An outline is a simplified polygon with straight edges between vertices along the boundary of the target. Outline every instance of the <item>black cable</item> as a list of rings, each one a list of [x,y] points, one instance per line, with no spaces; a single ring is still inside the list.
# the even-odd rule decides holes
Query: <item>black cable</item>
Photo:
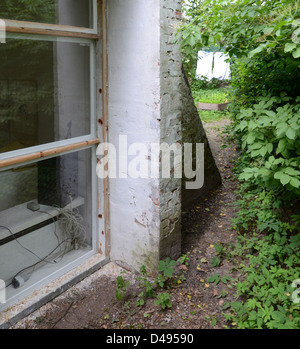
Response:
[[[56,264],[55,262],[51,263],[45,260],[47,258],[57,249],[64,243],[68,241],[68,239],[67,239],[63,241],[57,246],[47,255],[40,261],[37,262],[29,266],[22,269],[16,274],[12,277],[12,280],[18,276],[20,274],[26,270],[36,266],[37,265],[43,262],[47,262],[51,264]],[[10,283],[6,285],[6,288],[10,286],[12,283],[11,281]],[[31,274],[32,274],[34,270],[33,270]]]
[[[67,239],[63,241],[51,251],[48,255],[44,257],[44,259],[29,266],[24,268],[18,272],[18,273],[14,275],[13,279],[18,275],[26,270],[36,266],[37,265],[42,262],[48,262],[44,260],[47,258],[57,249],[64,243],[68,241],[68,239]],[[50,264],[57,264],[54,262],[52,263]]]
[[[51,215],[49,212],[45,211],[38,210],[37,212],[46,214],[50,216],[51,216],[51,217],[53,220],[54,227],[54,231],[53,231],[55,236],[56,236],[58,244],[59,244],[58,246],[60,246],[60,243],[59,237],[58,237],[56,229],[56,223],[55,225],[56,221],[55,220],[56,216]],[[62,255],[61,257],[62,259],[65,254],[66,250],[65,250]]]
[[[8,230],[14,239],[21,247],[27,251],[32,254],[41,261],[42,261],[42,258],[41,258],[32,251],[24,246],[19,242],[17,238],[15,238],[14,234],[10,228],[6,226],[0,225],[0,227],[1,227]],[[51,263],[50,261],[49,263]]]
[[[0,227],[1,227],[8,230],[14,239],[21,247],[27,251],[32,254],[42,262],[45,262],[45,258],[46,258],[50,255],[48,255],[44,258],[39,257],[39,256],[29,249],[22,245],[19,241],[15,236],[15,235],[9,227],[2,225],[0,225]],[[61,245],[59,239],[59,238],[56,232],[55,217],[49,213],[45,211],[38,211],[36,212],[44,213],[50,215],[53,220],[53,223],[55,227],[54,232],[55,235],[57,239],[59,246]],[[57,263],[53,262],[46,261],[47,263],[51,264],[55,264]]]
[[[37,265],[43,262],[45,263],[52,264],[57,264],[57,262],[51,262],[46,260],[50,255],[64,243],[68,241],[70,239],[66,239],[59,243],[59,239],[56,233],[56,225],[55,228],[54,233],[58,240],[58,245],[47,255],[43,258],[42,258],[37,255],[32,251],[24,246],[19,242],[17,238],[15,238],[14,234],[10,228],[6,226],[0,224],[0,228],[1,227],[8,230],[13,237],[16,242],[24,249],[35,256],[35,257],[39,259],[39,261],[29,266],[24,268],[18,272],[18,273],[13,276],[12,281],[15,278],[24,271],[28,269],[33,268]],[[64,250],[61,257],[62,257],[62,259],[65,254],[66,250]],[[6,288],[10,286],[12,283],[11,281],[6,287]],[[34,268],[33,270],[31,274],[34,272]],[[53,215],[52,218],[54,219]],[[72,240],[69,241],[72,242]]]
[[[50,264],[56,264],[57,262],[58,261],[52,262],[50,262],[46,260],[49,256],[63,244],[66,242],[70,242],[72,244],[74,241],[74,237],[73,239],[67,238],[61,242],[60,243],[59,238],[56,231],[56,224],[55,217],[48,212],[39,210],[36,212],[38,212],[50,215],[52,217],[54,226],[54,233],[57,239],[58,243],[58,245],[47,255],[43,258],[41,258],[32,251],[21,244],[15,236],[15,235],[9,227],[1,225],[0,226],[1,227],[8,230],[12,236],[15,241],[24,249],[35,256],[35,257],[39,259],[39,261],[29,266],[24,268],[17,273],[12,279],[12,282],[9,283],[6,287],[6,288],[10,286],[13,282],[13,281],[17,276],[23,272],[28,269],[33,268],[33,269],[30,275],[31,276],[35,269],[36,265],[37,265],[44,262]],[[65,248],[61,256],[56,257],[58,258],[63,258],[67,251],[67,248]],[[58,212],[62,213],[59,208],[57,208]]]

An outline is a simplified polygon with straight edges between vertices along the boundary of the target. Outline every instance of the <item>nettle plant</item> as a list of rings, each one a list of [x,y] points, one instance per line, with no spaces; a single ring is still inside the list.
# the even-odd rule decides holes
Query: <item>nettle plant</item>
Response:
[[[246,167],[240,175],[238,179],[250,181],[260,182],[270,188],[284,188],[296,194],[300,193],[300,133],[300,108],[299,104],[288,104],[289,98],[282,95],[281,98],[268,96],[259,98],[259,103],[254,104],[252,108],[242,109],[237,116],[237,120],[238,124],[235,128],[235,132],[240,134],[241,144],[243,149],[250,159],[251,166]],[[286,104],[276,108],[276,103],[281,102],[286,99]],[[296,101],[300,102],[300,96]]]

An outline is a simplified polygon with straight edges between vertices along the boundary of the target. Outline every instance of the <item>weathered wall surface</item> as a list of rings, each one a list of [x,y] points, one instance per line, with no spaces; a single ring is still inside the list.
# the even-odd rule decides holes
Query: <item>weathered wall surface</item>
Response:
[[[148,178],[121,178],[117,168],[118,178],[109,180],[110,214],[110,233],[111,259],[138,270],[142,264],[154,270],[157,266],[159,260],[168,257],[175,259],[181,255],[181,216],[182,208],[199,196],[203,191],[212,189],[218,182],[220,177],[211,154],[207,139],[182,70],[182,61],[179,47],[173,43],[174,35],[181,18],[181,0],[114,0],[108,2],[108,83],[109,89],[108,112],[108,127],[109,142],[115,145],[119,154],[119,136],[126,136],[128,144],[121,149],[126,152],[131,145],[138,142],[144,144],[150,155],[145,154],[149,167],[154,164],[160,171],[160,176],[151,179],[151,172]],[[174,176],[176,170],[172,157],[170,162],[171,168],[171,178],[162,178],[162,160],[160,154],[150,152],[151,144],[164,144],[181,146],[185,143],[205,143],[205,189],[184,191],[182,178]],[[128,155],[128,163],[133,158]],[[127,174],[122,171],[121,177]]]
[[[177,143],[180,147],[182,144],[182,99],[181,95],[182,89],[182,74],[181,70],[182,58],[178,46],[173,44],[174,36],[178,23],[181,19],[181,1],[177,0],[161,0],[161,32],[160,36],[161,50],[161,132],[160,139],[161,143],[166,143],[171,146]],[[176,259],[181,255],[181,178],[175,178],[174,160],[171,157],[171,174],[170,178],[162,178],[160,184],[160,217],[161,221],[160,234],[160,258],[169,257]]]
[[[215,189],[221,182],[221,178],[213,157],[210,148],[206,135],[191,93],[190,87],[185,75],[182,65],[182,59],[178,45],[174,44],[174,35],[181,19],[181,0],[161,0],[161,133],[160,137],[161,143],[167,142],[170,145],[176,143],[184,147],[185,143],[193,143],[193,161],[195,166],[197,158],[201,154],[196,154],[196,144],[200,143],[204,144],[204,184],[201,188],[191,190],[185,189],[186,182],[195,181],[196,178],[191,180],[184,177],[184,160],[182,163],[182,169],[183,179],[175,178],[166,179],[162,178],[160,184],[160,216],[161,220],[160,235],[160,258],[168,257],[177,258],[181,252],[181,217],[182,209],[191,206],[198,198]],[[175,172],[174,163],[172,163],[171,172]]]
[[[160,143],[160,5],[160,0],[114,0],[108,2],[108,73],[109,99],[108,104],[109,122],[109,142],[113,144],[118,148],[120,135],[127,136],[128,146],[137,142],[145,143],[149,149],[151,143]],[[158,255],[160,220],[159,179],[143,178],[110,179],[110,231],[111,259],[138,269],[143,264],[150,267],[157,266],[159,255]],[[128,157],[129,162],[134,157]],[[150,166],[151,158],[149,157],[148,161]]]
[[[195,144],[200,143],[204,143],[204,186],[196,190],[189,190],[185,189],[185,178],[183,178],[182,185],[182,208],[188,208],[199,198],[217,188],[221,183],[221,177],[212,154],[208,140],[193,99],[190,87],[183,68],[182,66],[182,102],[184,107],[182,111],[182,139],[183,143],[191,143]],[[194,162],[196,162],[196,152],[194,146],[193,157]]]

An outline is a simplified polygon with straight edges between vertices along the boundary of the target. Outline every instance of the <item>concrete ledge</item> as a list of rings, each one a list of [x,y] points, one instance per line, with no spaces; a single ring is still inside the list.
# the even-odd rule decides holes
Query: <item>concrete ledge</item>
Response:
[[[228,107],[229,103],[216,104],[210,103],[197,103],[197,109],[200,110],[216,110],[220,111],[224,110]]]
[[[111,261],[109,258],[104,259],[99,255],[97,254],[86,261],[79,266],[75,268],[41,288],[25,298],[21,301],[6,309],[0,314],[0,329],[8,329],[19,321],[26,317],[67,290],[92,274]]]

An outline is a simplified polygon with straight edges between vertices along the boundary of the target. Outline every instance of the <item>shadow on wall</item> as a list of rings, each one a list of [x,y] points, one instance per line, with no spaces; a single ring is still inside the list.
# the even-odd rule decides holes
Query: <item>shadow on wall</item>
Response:
[[[213,191],[222,184],[221,176],[213,156],[207,137],[195,105],[190,86],[185,71],[182,65],[183,84],[182,98],[183,111],[182,109],[182,143],[191,143],[195,144],[200,143],[204,143],[204,184],[202,188],[194,190],[189,190],[185,188],[185,182],[189,180],[183,177],[182,186],[182,209],[190,208],[200,197],[204,196]],[[193,150],[193,162],[196,163],[196,148],[194,145]]]

